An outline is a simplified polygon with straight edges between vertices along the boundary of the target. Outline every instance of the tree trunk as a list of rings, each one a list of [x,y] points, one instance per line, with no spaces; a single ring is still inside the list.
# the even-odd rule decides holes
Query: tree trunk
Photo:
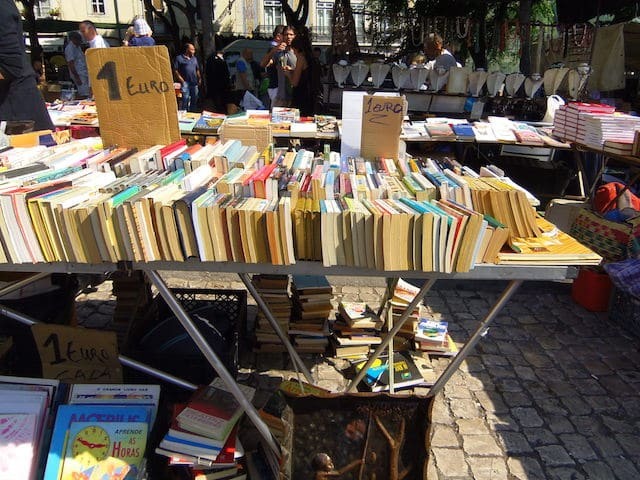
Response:
[[[202,23],[202,39],[203,55],[205,59],[212,53],[214,53],[215,47],[213,35],[213,21],[214,19],[213,4],[212,0],[197,0],[199,10]]]
[[[283,12],[285,16],[287,25],[294,27],[297,30],[306,25],[309,13],[309,0],[299,0],[296,8],[294,11],[293,9],[287,0],[280,0]]]
[[[520,0],[519,7],[519,14],[521,47],[520,72],[526,75],[531,74],[531,20],[532,0]]]
[[[35,4],[35,0],[25,0],[21,2],[23,9],[23,13],[25,21],[25,24],[29,38],[30,44],[30,52],[31,62],[38,60],[42,61],[42,49],[39,43],[38,34],[36,29],[34,8]]]
[[[179,27],[176,22],[170,20],[165,13],[158,10],[154,7],[152,0],[144,0],[145,9],[148,14],[150,24],[153,25],[153,18],[156,17],[161,21],[166,28],[168,33],[171,35],[176,52],[178,52],[180,47]],[[173,18],[175,21],[175,16]]]
[[[359,53],[359,47],[356,34],[355,22],[351,5],[349,0],[336,0],[334,3],[332,25],[332,47],[334,58],[338,59],[341,57],[352,56]]]
[[[469,52],[473,60],[475,68],[484,68],[485,70],[488,68],[487,53],[487,26],[486,22],[487,10],[487,3],[482,3],[478,10],[474,21],[478,24],[479,32],[477,36],[477,46],[475,43],[475,38],[471,45]],[[469,32],[470,36],[474,32]]]

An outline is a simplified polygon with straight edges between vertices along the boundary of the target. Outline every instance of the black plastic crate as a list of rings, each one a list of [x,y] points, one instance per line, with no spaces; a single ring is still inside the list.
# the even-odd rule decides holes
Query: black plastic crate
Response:
[[[640,299],[633,296],[618,289],[615,289],[612,298],[609,315],[610,319],[629,331],[640,337]]]
[[[127,345],[127,354],[142,362],[196,384],[207,384],[217,375],[204,356],[173,313],[162,297],[158,295],[154,299],[150,310],[144,319],[131,325]],[[245,327],[247,311],[247,293],[243,290],[229,290],[177,288],[170,290],[183,307],[230,373],[235,377],[238,369],[238,341]]]

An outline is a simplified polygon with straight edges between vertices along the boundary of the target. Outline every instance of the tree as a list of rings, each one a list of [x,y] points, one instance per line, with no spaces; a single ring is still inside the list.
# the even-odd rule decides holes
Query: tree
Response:
[[[182,14],[188,22],[190,34],[190,39],[194,42],[197,34],[196,17],[198,10],[198,3],[193,3],[189,0],[164,0],[165,9],[158,9],[154,4],[153,0],[144,0],[145,9],[160,20],[164,24],[171,36],[177,52],[181,48],[182,40],[180,36],[180,28],[177,17],[178,14]]]
[[[520,64],[520,72],[527,74],[531,74],[531,40],[532,0],[519,0],[519,8],[518,17],[520,24],[521,51]]]
[[[309,13],[309,0],[299,0],[295,11],[289,4],[288,0],[280,0],[281,6],[286,19],[287,25],[294,27],[296,29],[306,26]]]
[[[213,27],[214,14],[213,11],[213,4],[212,0],[197,0],[199,10],[202,23],[202,48],[205,59],[215,49],[215,45]]]
[[[354,55],[360,52],[356,34],[355,22],[351,5],[349,0],[335,0],[333,9],[332,32],[332,47],[334,58],[346,57],[348,55]]]
[[[35,21],[35,12],[34,12],[36,0],[19,0],[23,7],[22,13],[24,17],[25,23],[29,38],[31,55],[31,61],[38,60],[42,60],[42,53],[43,51],[39,43],[38,34]]]

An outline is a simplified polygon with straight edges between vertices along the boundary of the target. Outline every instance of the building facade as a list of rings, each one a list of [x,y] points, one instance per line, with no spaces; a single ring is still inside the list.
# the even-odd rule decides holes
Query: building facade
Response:
[[[260,36],[269,37],[276,25],[287,23],[279,0],[213,0],[214,10],[214,31],[222,35],[252,37]],[[143,0],[39,0],[35,7],[36,18],[56,18],[62,20],[76,22],[88,19],[100,24],[128,24],[136,16],[145,14],[145,10]],[[307,24],[313,36],[314,44],[327,45],[331,43],[331,27],[334,1],[330,0],[309,0],[309,12]],[[358,40],[362,46],[370,43],[366,30],[367,21],[365,17],[364,0],[351,0]],[[176,16],[181,28],[181,35],[189,35],[188,21],[181,12],[176,11]],[[113,30],[101,30],[100,33],[111,38],[113,44],[117,43],[116,39],[124,33]],[[154,30],[162,34],[163,26],[157,21]],[[161,7],[161,0],[153,0],[157,8]],[[196,19],[197,25],[200,26],[200,20]]]

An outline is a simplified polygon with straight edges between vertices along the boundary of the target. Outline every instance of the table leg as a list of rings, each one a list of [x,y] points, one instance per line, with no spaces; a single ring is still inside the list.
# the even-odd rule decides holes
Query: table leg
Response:
[[[372,355],[347,388],[345,392],[351,392],[355,390],[358,384],[364,377],[367,371],[385,349],[402,327],[413,311],[423,299],[425,295],[435,283],[436,279],[428,279],[420,289],[418,293],[403,312],[391,331],[387,335],[377,347]]]
[[[386,287],[385,294],[382,300],[381,300],[379,308],[377,312],[378,317],[384,318],[385,314],[385,311],[387,307],[387,302],[393,298],[393,293],[397,285],[399,278],[386,278]]]
[[[499,298],[463,347],[453,359],[431,388],[427,395],[432,397],[438,394],[444,387],[446,383],[459,367],[482,337],[486,333],[489,326],[511,298],[516,292],[523,282],[522,280],[513,280],[508,285]]]
[[[157,272],[153,270],[145,270],[145,272],[156,287],[163,298],[194,342],[199,349],[217,373],[229,391],[238,402],[252,422],[268,446],[276,455],[280,455],[280,450],[271,433],[268,427],[260,417],[257,411],[250,401],[244,395],[227,369],[224,364],[216,354],[207,341],[180,304],[172,294],[168,286]]]
[[[255,300],[267,320],[284,345],[294,364],[298,366],[309,383],[314,384],[313,378],[311,374],[292,345],[287,335],[282,330],[279,324],[273,315],[269,307],[253,284],[251,279],[247,273],[238,273],[239,277]]]

